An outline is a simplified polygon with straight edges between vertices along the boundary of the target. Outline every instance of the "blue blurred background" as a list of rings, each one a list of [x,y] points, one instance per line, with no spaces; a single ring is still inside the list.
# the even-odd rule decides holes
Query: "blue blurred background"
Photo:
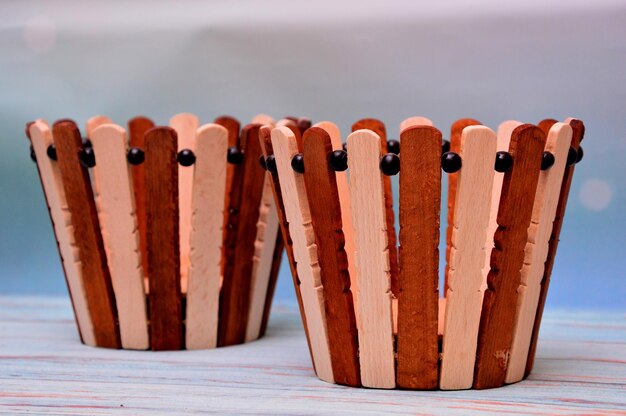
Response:
[[[626,310],[625,233],[626,182],[626,4],[623,0],[498,2],[494,0],[418,2],[400,1],[373,2],[215,1],[122,1],[92,2],[3,0],[0,9],[0,293],[66,295],[64,279],[35,166],[29,159],[23,124],[35,118],[55,119],[69,117],[83,123],[91,115],[104,114],[121,124],[135,115],[147,115],[162,124],[178,112],[194,112],[206,123],[225,113],[246,121],[261,111],[276,117],[302,115],[317,121],[326,119],[338,122],[345,136],[352,122],[363,117],[376,117],[386,122],[391,137],[398,135],[399,121],[411,115],[428,116],[447,135],[451,122],[462,117],[475,117],[495,130],[500,122],[512,118],[527,122],[572,116],[583,119],[587,128],[584,163],[577,165],[548,301],[550,307]],[[288,267],[284,261],[276,294],[279,302],[295,302]]]

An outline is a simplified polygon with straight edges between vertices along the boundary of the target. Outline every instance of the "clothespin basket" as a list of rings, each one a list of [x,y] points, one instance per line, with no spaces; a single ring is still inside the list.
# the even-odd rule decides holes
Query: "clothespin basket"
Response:
[[[575,163],[583,157],[579,145],[585,128],[580,120],[544,120],[538,126],[511,121],[501,124],[497,134],[474,119],[462,119],[453,124],[448,142],[427,118],[413,117],[401,123],[400,141],[387,141],[384,123],[372,118],[356,122],[344,146],[335,124],[324,121],[305,131],[302,137],[287,127],[264,128],[260,131],[266,167],[272,174],[274,194],[311,355],[317,375],[324,381],[356,387],[447,390],[497,387],[522,380],[532,368],[539,327]],[[449,174],[445,281],[442,298],[439,292],[439,248],[442,170]],[[399,175],[398,225],[394,213],[390,176]]]
[[[274,123],[268,116],[258,116],[240,131],[239,123],[231,117],[220,117],[213,123],[200,126],[197,117],[191,114],[180,114],[170,119],[170,127],[155,127],[151,120],[140,116],[129,121],[127,130],[101,115],[87,121],[86,138],[82,138],[77,126],[72,120],[60,120],[50,127],[43,119],[28,124],[26,133],[31,142],[31,156],[37,165],[50,213],[81,338],[85,344],[102,347],[147,350],[201,349],[237,344],[257,339],[264,334],[279,267],[283,246],[270,185],[270,178],[260,166],[261,149],[258,139],[260,125]]]

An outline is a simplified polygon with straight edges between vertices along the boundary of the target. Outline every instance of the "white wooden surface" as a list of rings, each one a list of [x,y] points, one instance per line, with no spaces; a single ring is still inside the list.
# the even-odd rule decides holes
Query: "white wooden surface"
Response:
[[[605,415],[626,413],[626,317],[624,313],[557,312],[548,310],[544,319],[534,373],[526,381],[499,389],[419,392],[392,390],[357,389],[324,383],[314,375],[296,307],[274,307],[266,338],[244,345],[209,350],[158,352],[111,350],[88,347],[79,343],[69,301],[65,298],[0,297],[0,414],[118,414],[141,415],[207,413],[234,414],[330,414],[337,415],[360,414],[448,414],[452,415],[529,414],[584,414]]]

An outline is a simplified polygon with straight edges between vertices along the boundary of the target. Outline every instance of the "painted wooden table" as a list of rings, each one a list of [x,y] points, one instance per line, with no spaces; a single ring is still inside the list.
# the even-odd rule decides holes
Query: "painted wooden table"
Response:
[[[97,349],[81,345],[78,340],[68,300],[59,298],[0,297],[0,413],[15,414],[147,414],[219,413],[224,414],[450,414],[454,415],[511,413],[518,414],[626,414],[626,317],[625,313],[548,312],[544,319],[534,373],[525,382],[498,389],[478,391],[425,392],[372,390],[340,387],[319,381],[313,373],[300,321],[295,308],[279,306],[274,309],[267,335],[264,339],[245,345],[205,351],[161,352],[157,353]]]

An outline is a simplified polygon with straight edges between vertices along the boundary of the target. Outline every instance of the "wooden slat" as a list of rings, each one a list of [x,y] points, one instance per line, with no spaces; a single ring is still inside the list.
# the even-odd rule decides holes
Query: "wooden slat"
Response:
[[[263,310],[263,314],[258,337],[263,337],[266,332],[273,301],[275,291],[282,261],[283,251],[286,248],[283,240],[282,232],[279,228],[276,235],[276,241],[272,261],[272,266],[270,272],[268,285],[266,293],[266,297]]]
[[[91,132],[90,136],[97,159],[97,164],[93,167],[94,183],[98,198],[98,214],[117,307],[120,334],[122,347],[129,349],[149,349],[147,313],[137,223],[135,215],[130,169],[126,159],[127,151],[126,131],[115,124],[104,124]]]
[[[540,295],[529,349],[529,353],[526,364],[525,376],[528,376],[532,370],[536,351],[539,331],[551,275],[558,246],[559,238],[563,223],[570,188],[573,176],[575,165],[565,167],[563,179],[561,186],[557,207],[549,242],[549,246],[542,279]],[[582,121],[573,118],[569,118],[564,121],[571,126],[573,131],[571,146],[578,150],[581,142],[584,136],[585,127]]]
[[[225,184],[226,180],[226,154],[228,142],[228,133],[225,128],[216,124],[207,124],[198,129],[196,141],[194,179],[191,210],[190,261],[186,311],[185,344],[187,349],[213,348],[217,346],[218,316],[222,250],[222,237]]]
[[[449,224],[452,234],[448,244],[450,253],[448,276],[448,284],[445,291],[446,308],[444,318],[442,357],[439,388],[446,390],[465,389],[472,387],[477,340],[483,296],[481,290],[483,278],[482,273],[487,227],[489,219],[494,176],[494,164],[496,149],[496,134],[485,126],[469,126],[462,131],[459,142],[458,151],[462,159],[462,167],[458,174],[457,184],[453,206],[455,211],[451,218],[454,222]]]
[[[348,267],[348,259],[344,249],[344,238],[342,228],[342,218],[335,172],[329,167],[328,156],[332,151],[332,144],[329,134],[321,128],[313,127],[306,131],[303,138],[303,155],[305,162],[304,180],[318,254],[318,258],[325,303],[325,311],[333,372],[336,383],[360,387],[360,380],[358,356],[358,337]]]
[[[245,341],[245,334],[248,321],[250,302],[251,275],[253,266],[254,244],[256,237],[257,225],[265,175],[259,163],[259,159],[262,154],[258,137],[259,125],[249,124],[242,131],[241,145],[244,151],[244,161],[239,165],[232,184],[229,207],[228,238],[225,242],[225,262],[223,282],[220,295],[219,328],[218,342],[220,346],[237,344]]]
[[[111,124],[114,122],[110,118],[102,115],[98,115],[90,118],[86,121],[85,130],[88,139],[92,139],[94,130],[102,125],[107,124]]]
[[[425,117],[419,116],[414,116],[403,120],[400,125],[400,132],[401,132],[408,128],[415,126],[433,126],[433,122],[429,119]]]
[[[573,131],[569,125],[562,123],[557,123],[551,128],[547,137],[545,151],[552,153],[556,159],[553,166],[540,173],[537,191],[535,195],[531,222],[528,232],[528,240],[526,244],[524,265],[521,271],[521,283],[518,289],[518,301],[509,362],[507,370],[506,383],[513,383],[521,380],[524,376],[530,342],[541,289],[541,282],[549,246],[549,239],[555,217],[561,185]]]
[[[274,120],[271,116],[264,114],[260,113],[262,114],[258,114],[252,118],[251,123],[252,124],[268,125],[272,125],[274,124]]]
[[[151,346],[152,350],[175,350],[184,348],[182,318],[179,239],[178,169],[177,156],[177,136],[175,130],[167,127],[156,127],[147,132],[145,138],[145,161],[147,218],[148,274],[150,281],[149,301]]]
[[[190,247],[191,221],[191,215],[193,187],[193,181],[195,165],[187,166],[178,165],[178,171],[179,189],[178,193],[179,205],[179,225],[181,276],[181,284],[182,292],[186,293],[188,278]],[[199,121],[197,116],[187,113],[182,113],[174,116],[170,119],[169,124],[177,133],[178,139],[178,152],[184,149],[188,149],[195,151],[196,132],[199,126]]]
[[[307,198],[303,175],[296,173],[291,167],[291,159],[299,151],[294,133],[287,127],[281,126],[272,130],[271,136],[273,149],[275,154],[280,181],[280,187],[283,198],[285,215],[288,223],[293,246],[293,254],[298,276],[303,309],[305,313],[311,352],[318,377],[333,384],[334,380],[330,356],[328,334],[327,336],[323,288],[321,284],[321,280],[317,249],[311,223],[311,216]]]
[[[540,121],[537,125],[546,135],[548,135],[550,130],[554,124],[556,124],[558,121],[554,119],[545,119]]]
[[[82,141],[79,130],[73,122],[69,121],[56,122],[53,128],[54,143],[56,147],[59,167],[61,174],[68,208],[74,233],[75,248],[78,252],[82,273],[86,299],[92,319],[96,345],[104,347],[120,348],[120,341],[114,295],[95,204],[94,196],[88,171],[80,165],[79,152],[82,145]]]
[[[437,387],[438,379],[438,310],[439,294],[438,287],[440,206],[441,202],[441,153],[442,139],[440,131],[431,126],[415,126],[404,129],[401,134],[402,151],[400,161],[400,253],[400,265],[398,299],[397,355],[397,385],[402,388],[419,389],[433,389]]]
[[[47,147],[53,143],[52,133],[47,123],[42,120],[38,120],[29,126],[27,131],[37,159],[37,166],[60,256],[62,263],[69,292],[81,340],[87,345],[96,346],[96,342],[92,320],[87,302],[82,273],[82,268],[76,247],[76,243],[59,166],[47,156]]]
[[[229,116],[222,116],[215,119],[214,123],[222,126],[228,130],[228,147],[239,147],[240,124],[237,120]],[[233,179],[233,176],[237,166],[229,163],[228,162],[226,170],[226,180],[224,214],[224,224],[228,224],[228,210]],[[224,226],[223,238],[225,243],[228,230]]]
[[[359,349],[361,372],[361,382],[365,387],[395,388],[395,368],[392,314],[392,300],[389,251],[385,204],[385,192],[383,176],[379,169],[379,161],[381,154],[380,136],[368,130],[357,130],[348,137],[349,170],[350,190],[356,250],[355,261],[359,292],[359,309],[355,312],[361,316],[358,321]]]
[[[491,255],[491,269],[487,278],[488,287],[484,293],[479,334],[473,387],[480,389],[501,386],[504,382],[510,351],[518,295],[517,291],[521,281],[520,271],[524,261],[524,249],[527,239],[527,231],[530,224],[534,196],[536,191],[545,141],[545,134],[536,126],[526,124],[516,128],[513,132],[509,149],[514,161],[511,168],[504,176],[497,218],[498,228],[494,235],[494,248]]]

